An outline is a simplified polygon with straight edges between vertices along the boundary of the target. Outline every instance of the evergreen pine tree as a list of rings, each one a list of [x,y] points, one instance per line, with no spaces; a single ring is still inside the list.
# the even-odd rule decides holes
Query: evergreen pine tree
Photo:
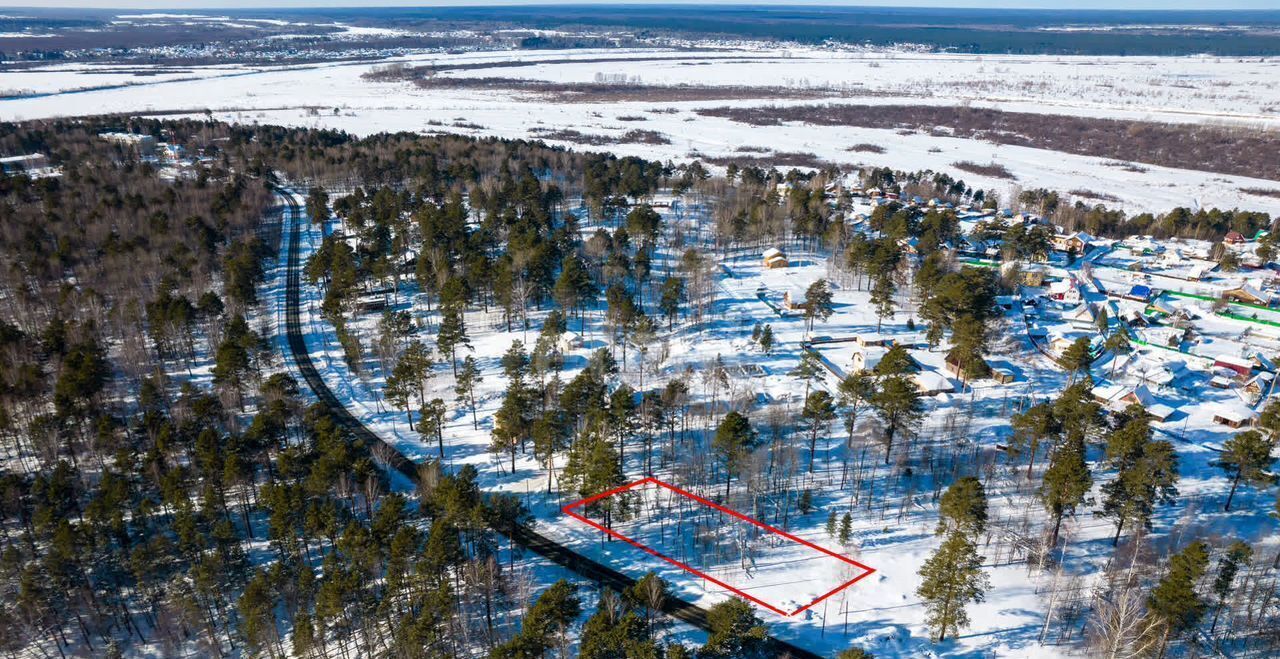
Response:
[[[1232,437],[1223,444],[1223,449],[1214,464],[1228,473],[1233,480],[1228,497],[1225,503],[1224,510],[1229,512],[1238,486],[1242,481],[1248,485],[1263,486],[1273,484],[1277,478],[1268,471],[1274,461],[1272,457],[1273,443],[1256,430],[1248,430]]]
[[[1080,373],[1088,371],[1093,359],[1090,340],[1085,337],[1080,337],[1073,342],[1063,353],[1058,360],[1061,366],[1071,374],[1072,383]]]
[[[1228,603],[1228,599],[1232,592],[1235,578],[1241,567],[1249,565],[1252,561],[1253,551],[1249,545],[1241,541],[1236,541],[1230,545],[1225,553],[1219,560],[1218,572],[1213,583],[1213,591],[1217,599],[1210,634],[1211,638],[1216,630],[1221,613]]]
[[[818,389],[811,392],[806,399],[801,414],[803,420],[809,431],[809,471],[813,472],[817,436],[825,430],[836,417],[836,411],[832,396],[826,390]]]
[[[884,425],[882,441],[885,447],[885,464],[889,464],[894,441],[899,435],[914,431],[924,416],[924,408],[919,391],[913,382],[901,376],[891,376],[883,379],[879,389],[872,395],[871,402]]]
[[[877,332],[881,331],[884,319],[893,317],[896,304],[893,299],[895,288],[890,277],[886,274],[875,278],[871,293],[871,302],[874,307],[877,318]]]
[[[767,324],[762,329],[760,338],[758,343],[763,354],[770,355],[774,346],[775,340],[773,331],[771,325]]]
[[[1074,514],[1075,508],[1082,503],[1092,487],[1093,481],[1085,459],[1085,446],[1080,438],[1068,438],[1052,454],[1050,464],[1044,474],[1039,494],[1046,511],[1053,517],[1054,523],[1051,540],[1051,546],[1056,546],[1063,517],[1068,512]]]
[[[987,575],[981,570],[982,561],[973,542],[960,533],[950,533],[938,549],[924,564],[919,572],[922,582],[916,593],[924,602],[927,615],[926,621],[931,630],[933,639],[940,642],[968,625],[969,619],[965,608],[968,603],[983,601],[989,582]]]
[[[460,346],[470,346],[461,307],[451,305],[442,309],[442,316],[437,333],[437,349],[443,354],[449,355],[451,368],[456,379],[458,374],[456,352]]]
[[[707,643],[699,654],[700,658],[762,659],[770,655],[767,651],[767,632],[751,606],[741,599],[732,598],[712,606],[707,615],[709,630]]]
[[[939,521],[936,531],[939,535],[949,532],[959,533],[975,540],[984,533],[988,515],[985,489],[980,481],[974,477],[964,477],[953,483],[941,497],[939,507]]]
[[[1150,528],[1150,521],[1156,503],[1171,503],[1177,495],[1176,483],[1178,479],[1178,456],[1168,441],[1152,441],[1147,417],[1140,416],[1131,419],[1109,435],[1106,453],[1108,464],[1117,470],[1117,477],[1102,486],[1104,497],[1102,515],[1114,519],[1117,527],[1112,544],[1117,544],[1124,526],[1138,523],[1145,528]]]
[[[454,390],[459,404],[465,403],[470,409],[473,422],[473,429],[478,429],[478,423],[475,399],[475,388],[483,379],[475,359],[471,355],[467,355],[462,362],[461,368],[457,375]]]
[[[804,313],[809,332],[813,330],[815,320],[820,320],[824,322],[834,313],[833,298],[832,293],[825,279],[818,279],[806,289]]]
[[[724,465],[726,478],[725,493],[726,501],[729,495],[731,479],[745,464],[747,458],[755,447],[756,435],[747,418],[736,411],[730,411],[717,427],[713,440],[713,447],[720,456]]]
[[[1062,431],[1061,423],[1055,415],[1053,406],[1049,401],[1032,406],[1023,412],[1012,415],[1011,423],[1013,434],[1008,445],[1010,457],[1014,456],[1026,450],[1027,456],[1026,479],[1031,480],[1033,466],[1042,441],[1056,438]]]
[[[1197,625],[1207,609],[1207,604],[1198,592],[1199,581],[1205,574],[1209,561],[1209,546],[1201,541],[1195,541],[1170,558],[1168,572],[1160,581],[1147,598],[1149,614],[1162,624],[1161,655],[1165,644],[1171,638],[1177,638]]]

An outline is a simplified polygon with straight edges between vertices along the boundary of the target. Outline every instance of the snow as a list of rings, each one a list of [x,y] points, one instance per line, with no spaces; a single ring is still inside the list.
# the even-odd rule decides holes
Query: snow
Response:
[[[1012,186],[1096,190],[1115,195],[1120,201],[1108,204],[1130,211],[1163,211],[1175,206],[1248,208],[1280,214],[1280,200],[1241,193],[1241,188],[1274,188],[1274,181],[1161,167],[1137,171],[1105,166],[1107,160],[958,138],[872,129],[800,125],[750,126],[693,113],[701,107],[760,105],[759,100],[594,103],[494,91],[440,88],[424,90],[407,83],[374,83],[360,77],[379,64],[348,62],[226,71],[193,69],[197,74],[159,73],[149,81],[109,70],[99,75],[48,67],[0,72],[0,88],[45,93],[65,89],[132,83],[137,85],[88,91],[70,106],[60,95],[0,100],[0,120],[63,116],[87,106],[98,112],[184,111],[199,115],[208,107],[219,120],[338,128],[361,135],[384,131],[417,130],[532,138],[538,130],[571,128],[585,132],[618,135],[638,125],[667,135],[671,144],[619,144],[610,148],[620,154],[683,161],[695,154],[732,157],[743,144],[764,144],[777,152],[805,152],[833,162],[862,162],[908,170],[948,171],[974,185],[1008,192]],[[646,83],[778,86],[785,89],[856,88],[857,93],[830,102],[962,104],[1015,110],[1186,122],[1245,122],[1251,125],[1276,125],[1276,114],[1264,110],[1280,102],[1276,60],[1241,61],[1210,58],[1089,58],[937,55],[809,50],[687,52],[623,49],[616,50],[522,51],[416,55],[395,60],[415,64],[534,62],[551,59],[615,59],[659,57],[663,60],[549,64],[454,71],[445,75],[518,77],[570,81],[594,81],[596,73],[637,76]],[[953,170],[951,164],[960,160],[995,161],[1016,174],[1016,183]],[[884,154],[853,154],[847,149],[862,142],[883,146]],[[640,125],[616,121],[616,116],[646,116]],[[324,111],[310,111],[322,88]],[[814,102],[777,100],[779,105]]]
[[[941,540],[931,532],[938,513],[926,477],[888,477],[875,454],[845,454],[841,432],[819,436],[815,469],[804,481],[814,494],[814,511],[781,518],[779,502],[730,497],[729,506],[805,540],[872,566],[877,572],[800,614],[785,617],[760,609],[773,634],[826,654],[855,644],[881,656],[959,655],[1066,656],[1071,646],[1038,643],[1050,576],[1030,568],[1009,545],[1019,540],[1010,534],[1029,499],[1020,475],[987,477],[993,520],[1007,520],[1004,530],[978,541],[992,585],[985,602],[969,606],[972,625],[960,638],[938,647],[928,641],[922,606],[915,594],[920,566]],[[809,334],[800,315],[779,315],[756,292],[801,289],[830,274],[821,254],[791,251],[792,268],[765,269],[757,250],[743,250],[720,259],[714,319],[699,327],[682,326],[665,339],[665,358],[655,356],[644,374],[649,387],[661,379],[684,378],[696,403],[710,401],[708,365],[717,358],[731,370],[755,366],[756,377],[731,377],[731,396],[750,392],[795,413],[803,397],[791,371]],[[1211,461],[1230,431],[1214,417],[1249,418],[1256,413],[1233,392],[1203,385],[1207,371],[1192,354],[1142,347],[1120,364],[1109,357],[1095,366],[1095,378],[1112,369],[1111,380],[1095,392],[1108,398],[1135,393],[1159,419],[1154,425],[1159,437],[1174,441],[1183,464],[1180,503],[1157,509],[1157,533],[1196,511],[1196,520],[1183,533],[1251,533],[1265,528],[1260,495],[1240,490],[1241,504],[1230,514],[1218,512],[1228,485]],[[539,532],[635,576],[653,570],[668,580],[679,596],[704,605],[723,600],[729,592],[624,542],[610,542],[560,511],[574,496],[547,494],[547,471],[528,456],[519,455],[513,472],[506,456],[490,454],[488,432],[505,383],[497,360],[515,338],[531,345],[544,311],[531,309],[532,330],[507,332],[499,318],[474,311],[466,314],[475,356],[485,377],[478,393],[480,428],[473,428],[467,410],[454,410],[446,420],[446,466],[475,465],[484,489],[519,494],[535,515]],[[1016,306],[1000,324],[991,362],[1022,373],[1017,383],[970,382],[957,392],[926,398],[927,417],[921,437],[947,437],[936,450],[994,457],[1009,435],[1008,417],[1032,402],[1054,398],[1067,381],[1067,374],[1033,348]],[[709,559],[694,566],[783,610],[794,610],[843,581],[840,563],[761,536],[741,536],[743,525],[735,522],[716,527],[722,540],[744,539],[755,563],[691,555],[692,546],[672,533],[669,509],[618,523],[617,530],[676,558]],[[434,457],[436,446],[408,428],[404,415],[378,401],[382,379],[376,368],[356,376],[346,367],[331,328],[316,312],[320,293],[308,286],[303,299],[308,348],[326,380],[359,418],[416,461]],[[833,278],[835,316],[814,330],[839,342],[814,346],[827,361],[845,368],[860,348],[856,340],[892,339],[905,346],[920,346],[919,333],[905,328],[916,309],[908,294],[899,295],[899,312],[881,322],[875,316],[864,282]],[[1086,579],[1095,577],[1109,553],[1112,525],[1085,512],[1065,523],[1067,570]],[[598,311],[589,311],[580,332],[584,347],[567,357],[566,381],[584,362],[585,351],[604,346]],[[1241,345],[1233,328],[1247,323],[1206,314],[1196,327],[1214,340],[1203,348]],[[956,385],[942,374],[946,345],[936,350],[908,348],[930,386]],[[829,510],[852,514],[851,542],[843,547],[824,532],[825,518]],[[417,302],[411,283],[392,297],[393,308],[409,310],[428,330],[436,318]],[[770,355],[761,354],[747,338],[756,322],[771,324],[778,344]],[[702,451],[682,446],[673,465],[656,464],[664,478],[679,479],[681,465],[709,459]],[[842,463],[848,458],[874,485],[874,494],[843,485]],[[1128,273],[1109,264],[1105,253],[1090,263],[1094,277],[1104,282]],[[448,365],[438,366],[430,394],[453,400]],[[303,254],[318,247],[321,231],[305,222]],[[552,568],[534,565],[535,578],[544,585],[561,575]],[[269,293],[278,314],[283,314],[283,283]],[[655,260],[655,272],[669,266],[673,256],[663,249]],[[638,477],[641,466],[633,446],[626,472]],[[1084,294],[1089,304],[1100,304],[1106,294],[1091,287]],[[367,313],[350,324],[368,330],[377,319]],[[634,353],[623,378],[638,386]],[[714,420],[695,416],[689,420],[692,434]],[[1197,284],[1212,290],[1233,280],[1217,278]],[[829,375],[813,385],[834,391],[835,379]],[[1050,314],[1042,320],[1055,331],[1063,321]],[[1187,388],[1157,374],[1177,372]],[[698,222],[707,211],[693,208],[689,217]],[[1097,471],[1095,488],[1108,478]],[[797,447],[802,465],[807,447]]]

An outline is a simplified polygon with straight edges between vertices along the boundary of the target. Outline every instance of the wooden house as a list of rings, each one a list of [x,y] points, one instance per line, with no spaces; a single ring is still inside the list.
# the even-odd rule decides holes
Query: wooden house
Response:
[[[762,253],[762,264],[765,269],[777,269],[789,267],[789,262],[785,254],[782,250],[775,248],[771,248]]]
[[[1214,422],[1233,428],[1240,428],[1252,425],[1255,415],[1252,409],[1242,404],[1236,404],[1234,405],[1223,405],[1216,410],[1213,418]]]
[[[1236,302],[1264,306],[1270,305],[1270,296],[1266,294],[1251,284],[1243,284],[1241,286],[1227,290],[1222,293],[1222,298],[1232,302]]]
[[[1051,243],[1054,249],[1063,252],[1069,252],[1077,254],[1084,254],[1091,245],[1094,239],[1091,235],[1083,232],[1076,232],[1069,234],[1060,234],[1056,235],[1051,238]]]

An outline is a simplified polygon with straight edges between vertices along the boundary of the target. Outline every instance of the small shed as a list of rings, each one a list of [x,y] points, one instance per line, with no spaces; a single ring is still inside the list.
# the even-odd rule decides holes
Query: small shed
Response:
[[[1146,408],[1147,413],[1153,417],[1156,421],[1163,422],[1173,415],[1177,411],[1173,408],[1164,404],[1155,404]]]
[[[855,337],[855,342],[859,345],[865,347],[881,347],[885,348],[893,346],[893,340],[881,334],[861,334]]]
[[[1213,422],[1233,428],[1240,428],[1252,425],[1255,415],[1254,411],[1250,408],[1242,404],[1234,405],[1229,404],[1220,406],[1214,413]]]
[[[558,348],[563,352],[569,352],[583,347],[584,343],[581,335],[570,331],[566,331],[561,333],[557,342]]]
[[[783,294],[782,305],[784,309],[792,311],[804,309],[805,305],[805,292],[798,290],[786,290]]]
[[[867,346],[853,353],[852,360],[852,372],[856,373],[861,372],[872,372],[888,352],[885,348],[873,346]]]
[[[949,354],[944,358],[944,368],[946,372],[952,376],[963,380],[967,379],[963,368],[959,361]],[[986,364],[985,360],[982,360],[983,364]],[[990,366],[987,364],[989,370]]]
[[[1134,285],[1124,297],[1133,300],[1145,303],[1149,301],[1152,295],[1152,290],[1149,286],[1141,284]]]
[[[949,379],[940,373],[930,370],[922,370],[910,376],[913,382],[922,395],[930,396],[945,393],[950,393],[955,391],[955,387]]]

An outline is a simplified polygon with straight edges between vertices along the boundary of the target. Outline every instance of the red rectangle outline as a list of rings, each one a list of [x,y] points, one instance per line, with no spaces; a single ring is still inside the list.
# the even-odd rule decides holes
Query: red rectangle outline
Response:
[[[647,477],[563,506],[562,512],[573,518],[701,578],[705,579],[784,617],[794,616],[807,610],[875,572],[873,568],[726,507],[652,477]],[[606,527],[574,511],[574,509],[648,483],[652,483],[680,495],[803,545],[821,553],[862,569],[863,573],[789,613],[688,565]]]

